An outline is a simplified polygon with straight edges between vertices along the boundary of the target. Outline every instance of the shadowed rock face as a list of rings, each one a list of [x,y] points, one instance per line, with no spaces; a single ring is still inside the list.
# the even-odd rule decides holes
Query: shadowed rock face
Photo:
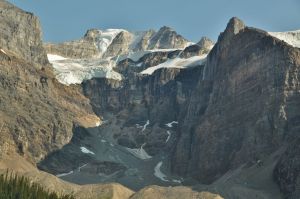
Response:
[[[25,12],[5,1],[1,1],[0,4],[0,48],[8,50],[21,57],[29,62],[36,63],[43,65],[49,64],[45,51],[43,47],[41,36],[41,29],[40,24],[37,17],[31,13]]]
[[[240,20],[232,18],[225,31],[221,34],[217,43],[208,56],[203,78],[198,82],[198,86],[192,94],[186,113],[178,120],[182,121],[179,127],[179,137],[173,157],[173,171],[185,175],[189,175],[205,183],[210,183],[229,170],[247,162],[262,159],[279,148],[284,143],[299,136],[299,92],[299,81],[298,83],[300,60],[300,50],[289,46],[283,42],[270,36],[266,32],[244,26]]]
[[[171,121],[177,121],[177,117],[184,108],[186,102],[195,86],[198,79],[203,71],[203,67],[196,67],[184,70],[178,69],[162,69],[155,71],[153,75],[149,76],[142,76],[136,73],[132,73],[125,79],[121,81],[98,78],[86,81],[82,84],[84,93],[91,101],[94,111],[99,115],[105,115],[108,111],[118,116],[120,120],[124,120],[124,127],[134,126],[142,121],[151,120],[151,126],[159,125],[163,125]],[[148,134],[146,139],[151,143],[151,140],[155,140],[163,134],[159,135],[154,130],[147,133]],[[154,144],[159,148],[164,147],[164,144]],[[121,139],[125,136],[126,132],[123,128]],[[145,148],[151,148],[151,144],[146,144]],[[143,145],[143,142],[137,142],[137,146]],[[153,153],[156,153],[156,147],[153,146]],[[136,138],[138,139],[140,133],[137,133]]]
[[[187,47],[180,53],[180,57],[182,58],[186,58],[194,56],[200,56],[204,54],[208,54],[210,50],[211,50],[214,45],[214,43],[209,39],[205,37],[203,37],[198,43]]]
[[[294,199],[299,198],[300,194],[300,138],[299,138],[293,142],[288,148],[286,152],[283,154],[274,171],[274,178],[277,183],[280,187],[281,190],[284,194],[286,198],[289,198]]]

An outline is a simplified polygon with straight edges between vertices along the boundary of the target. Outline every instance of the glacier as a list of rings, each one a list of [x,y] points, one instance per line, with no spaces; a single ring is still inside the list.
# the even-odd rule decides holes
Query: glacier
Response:
[[[300,30],[294,30],[296,31],[279,32],[268,32],[270,35],[284,41],[294,47],[300,48]]]
[[[172,48],[168,49],[166,48],[148,49],[142,50],[138,48],[139,44],[147,32],[148,31],[132,31],[132,32],[122,29],[114,29],[98,30],[94,29],[89,33],[93,39],[93,43],[100,53],[92,58],[84,59],[77,59],[66,57],[56,54],[48,54],[48,60],[53,66],[56,77],[60,83],[67,85],[76,84],[80,84],[84,81],[94,78],[104,78],[117,80],[121,81],[124,77],[119,73],[114,70],[118,62],[128,58],[136,62],[142,57],[147,54],[155,52],[168,52],[180,50],[183,51],[185,47],[195,44],[192,42],[187,42],[184,48]],[[177,58],[168,60],[164,63],[149,68],[141,72],[144,76],[145,74],[150,75],[156,70],[162,68],[183,68],[196,65],[202,63],[205,59],[206,55],[204,56],[196,56],[191,58],[185,59],[177,57]],[[129,42],[129,47],[128,52],[111,57],[105,53],[112,44],[119,45],[114,43],[114,40],[120,32],[125,32],[130,34],[131,38]],[[142,62],[135,65],[138,67],[142,66]]]
[[[103,77],[111,79],[122,80],[122,75],[118,73],[113,70],[116,64],[114,60],[108,59],[100,59],[96,58],[88,59],[77,59],[65,58],[58,55],[48,54],[48,58],[53,67],[55,71],[56,77],[58,80],[60,82],[67,85],[74,84],[81,84],[85,80],[91,79],[95,77]]]

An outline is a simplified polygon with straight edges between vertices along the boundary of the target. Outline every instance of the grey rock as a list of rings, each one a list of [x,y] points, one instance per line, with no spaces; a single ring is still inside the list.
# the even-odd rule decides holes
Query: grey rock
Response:
[[[99,115],[106,115],[108,112],[118,116],[118,120],[122,121],[120,124],[121,132],[114,132],[118,137],[119,144],[126,146],[134,146],[139,147],[146,142],[145,149],[152,155],[158,154],[159,150],[165,147],[165,144],[161,144],[161,140],[165,141],[166,135],[160,132],[164,131],[159,126],[172,121],[177,121],[178,116],[185,107],[188,99],[196,85],[196,83],[203,70],[203,66],[187,69],[160,69],[156,71],[150,76],[142,76],[130,69],[130,65],[126,70],[125,67],[122,71],[127,73],[124,80],[120,81],[98,78],[86,81],[82,84],[84,93],[91,101],[94,111]],[[151,123],[150,130],[145,131],[145,137],[141,138],[141,131],[135,127],[135,125],[145,123],[148,119]]]
[[[122,31],[117,35],[109,46],[104,55],[102,56],[105,57],[112,57],[120,55],[128,54],[130,49],[130,45],[133,38],[133,35],[130,33],[126,31]]]
[[[300,53],[299,49],[291,47],[278,39],[271,37],[265,32],[257,29],[245,27],[240,20],[233,18],[229,22],[225,32],[221,34],[217,43],[209,54],[203,75],[191,97],[186,113],[180,116],[179,137],[173,157],[173,171],[182,175],[192,176],[203,183],[211,183],[229,170],[236,168],[244,163],[263,159],[273,152],[279,149],[281,145],[298,136],[299,128],[299,96],[297,92],[299,86],[296,79],[299,75],[298,69],[300,65]]]
[[[68,42],[58,43],[59,44],[48,43],[44,44],[44,48],[45,48],[48,54],[56,54],[65,57],[77,59],[84,58],[91,58],[95,57],[100,56],[100,52],[98,50],[94,40],[95,38],[92,37],[92,31],[88,31],[84,37],[83,39]]]
[[[188,42],[187,40],[180,35],[175,32],[177,31],[175,31],[169,27],[163,26],[157,33],[153,35],[149,42],[148,49],[161,49],[180,48],[184,48],[187,46]]]
[[[180,57],[184,58],[188,58],[194,56],[199,56],[203,55],[208,54],[214,45],[213,41],[212,41],[208,38],[207,37],[203,37],[197,44],[191,45],[187,47],[180,53]]]
[[[30,13],[25,12],[13,6],[5,1],[0,1],[0,27],[3,32],[0,36],[0,45],[2,49],[0,52],[0,114],[0,149],[1,155],[18,153],[31,162],[35,163],[40,160],[51,151],[59,149],[64,145],[69,142],[72,136],[73,125],[78,124],[81,117],[92,113],[88,100],[81,94],[79,87],[67,87],[57,82],[50,67],[40,37],[41,33],[37,18]]]
[[[2,49],[11,51],[20,57],[27,61],[34,63],[37,68],[41,68],[41,65],[45,65],[49,64],[46,54],[42,44],[42,38],[41,27],[38,18],[31,13],[22,10],[14,6],[6,1],[0,1],[0,35],[1,33],[0,41],[0,45]]]
[[[274,174],[274,178],[280,188],[282,193],[284,194],[285,198],[296,199],[300,197],[300,138],[298,138],[298,139],[292,142],[286,151],[281,157],[280,161],[277,164],[273,174]]]
[[[145,32],[141,39],[137,44],[134,49],[134,51],[142,51],[147,50],[149,43],[149,41],[151,38],[156,32],[153,30],[149,30]]]
[[[209,50],[213,47],[214,43],[212,40],[207,37],[202,37],[201,40],[196,44],[198,45],[202,48],[208,50]]]

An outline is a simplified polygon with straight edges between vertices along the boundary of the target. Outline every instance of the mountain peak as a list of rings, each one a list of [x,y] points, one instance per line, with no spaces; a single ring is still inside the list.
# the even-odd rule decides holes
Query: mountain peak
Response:
[[[229,21],[225,30],[225,32],[229,32],[235,34],[236,34],[241,30],[245,28],[245,25],[243,21],[236,17],[232,17]]]
[[[162,26],[159,30],[158,32],[163,31],[176,31],[172,28],[167,26]]]
[[[222,46],[224,47],[225,46],[229,43],[232,37],[237,34],[246,27],[243,21],[236,17],[232,17],[229,21],[224,32],[221,33],[218,39],[218,43]]]
[[[90,29],[88,29],[84,36],[85,39],[90,40],[94,40],[97,34],[99,34],[99,30],[94,28]]]
[[[207,48],[207,49],[214,45],[214,42],[210,39],[207,37],[202,37],[198,43],[196,44],[198,45],[202,48]]]

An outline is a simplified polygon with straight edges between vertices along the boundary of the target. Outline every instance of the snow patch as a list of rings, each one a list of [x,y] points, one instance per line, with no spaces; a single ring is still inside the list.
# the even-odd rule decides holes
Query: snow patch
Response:
[[[161,180],[167,182],[169,182],[169,180],[167,180],[167,176],[163,173],[162,174],[161,167],[163,163],[161,160],[155,167],[154,170],[154,176],[155,176]]]
[[[51,54],[47,54],[48,59],[50,62],[54,61],[58,61],[65,60],[68,59],[59,55]]]
[[[182,183],[182,181],[181,180],[173,179],[172,178],[172,182],[177,183]]]
[[[78,168],[79,173],[80,172],[82,168],[86,167],[88,164],[88,163],[83,165],[79,167]]]
[[[152,158],[153,157],[149,155],[143,148],[144,147],[146,143],[144,143],[140,148],[134,149],[129,148],[125,147],[127,151],[128,151],[136,157],[140,159],[144,159],[143,160]]]
[[[168,142],[171,136],[171,135],[170,131],[167,131],[168,136],[165,142],[166,144]]]
[[[107,141],[103,139],[101,139],[102,144],[103,143],[106,143]]]
[[[182,180],[174,179],[168,180],[168,178],[161,170],[161,166],[162,168],[163,162],[161,161],[155,166],[154,171],[154,176],[165,182],[169,182],[172,181],[174,183],[182,183]]]
[[[90,154],[95,155],[95,153],[91,151],[84,147],[80,147],[82,153]]]
[[[147,126],[151,123],[150,122],[148,119],[143,127],[142,132],[145,130],[146,130]]]
[[[74,172],[75,171],[71,171],[67,173],[57,174],[56,177],[62,177],[73,174]]]
[[[136,124],[136,128],[142,128],[144,127],[138,124]]]
[[[168,59],[167,61],[155,66],[151,67],[148,68],[142,71],[141,74],[149,75],[153,74],[153,72],[161,68],[184,68],[191,67],[199,65],[201,65],[206,59],[207,54],[203,54],[205,55],[198,56],[194,56],[186,59],[177,57],[173,59]]]
[[[300,48],[300,30],[295,30],[297,31],[280,32],[268,32],[270,35],[284,41],[289,44],[293,46],[294,47]]]
[[[172,126],[173,128],[173,124],[178,124],[178,121],[173,121],[164,125],[166,125],[166,126],[171,128]]]

